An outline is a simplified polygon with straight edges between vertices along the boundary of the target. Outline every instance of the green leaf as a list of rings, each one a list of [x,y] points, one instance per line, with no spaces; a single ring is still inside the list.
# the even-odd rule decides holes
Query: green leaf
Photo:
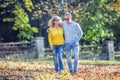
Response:
[[[33,32],[38,33],[38,28],[34,27],[32,27]]]

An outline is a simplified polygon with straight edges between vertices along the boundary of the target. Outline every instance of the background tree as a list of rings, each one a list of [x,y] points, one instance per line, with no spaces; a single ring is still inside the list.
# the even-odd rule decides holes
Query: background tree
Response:
[[[108,5],[107,0],[94,0],[90,1],[90,2],[87,7],[81,10],[77,11],[76,11],[73,13],[75,16],[76,21],[80,23],[83,27],[84,35],[83,40],[84,40],[90,43],[95,43],[95,44],[102,41],[102,42],[107,39],[112,39],[112,41],[114,37],[113,28],[111,27],[116,21],[117,18],[118,20],[118,14],[114,11],[112,11],[105,6]]]
[[[47,36],[46,29],[48,28],[48,24],[47,23],[51,16],[52,17],[54,15],[58,15],[62,17],[63,18],[64,13],[68,11],[72,13],[73,15],[73,19],[79,23],[80,23],[82,28],[84,32],[84,35],[82,39],[85,42],[89,42],[86,44],[97,43],[102,42],[107,39],[115,39],[115,34],[119,28],[118,29],[119,19],[119,6],[114,6],[116,7],[115,10],[111,10],[113,9],[109,7],[112,5],[119,4],[119,0],[5,0],[1,0],[0,3],[0,17],[1,29],[0,34],[1,40],[5,42],[12,41],[18,41],[18,40],[17,36],[22,39],[29,39],[33,37],[34,36],[41,36],[45,37],[45,46],[48,46]],[[19,9],[22,16],[18,15],[17,10],[19,13]],[[37,30],[38,27],[38,33],[34,34]],[[26,35],[30,34],[29,35],[29,36]],[[31,27],[34,26],[36,27]],[[118,27],[113,27],[116,26]],[[24,20],[23,18],[24,16]],[[21,23],[22,21],[22,25]],[[19,27],[18,25],[19,23]],[[24,24],[24,28],[23,26]]]
[[[3,19],[4,22],[8,21],[8,22],[12,21],[10,22],[14,22],[12,29],[15,31],[19,32],[18,33],[17,37],[21,40],[25,40],[30,39],[33,37],[33,33],[37,33],[38,32],[37,28],[33,27],[29,24],[29,19],[28,14],[25,12],[24,7],[23,9],[21,4],[24,3],[25,6],[24,6],[26,9],[27,10],[30,12],[32,11],[31,7],[32,9],[32,4],[31,0],[23,0],[23,2],[17,1],[15,0],[10,2],[12,2],[13,5],[14,3],[14,7],[12,11],[11,12],[13,13],[14,17],[13,18],[9,18],[9,17]]]
[[[106,6],[107,8],[111,10],[116,12],[117,16],[117,19],[116,17],[115,21],[111,26],[114,34],[115,40],[115,50],[119,50],[120,48],[119,49],[120,45],[120,22],[119,24],[120,18],[120,0],[117,0],[113,1]]]

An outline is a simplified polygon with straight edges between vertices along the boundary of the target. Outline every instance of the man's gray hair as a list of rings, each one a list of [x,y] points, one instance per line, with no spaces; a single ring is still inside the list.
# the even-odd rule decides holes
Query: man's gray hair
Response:
[[[66,13],[65,16],[69,16],[72,17],[71,13]]]

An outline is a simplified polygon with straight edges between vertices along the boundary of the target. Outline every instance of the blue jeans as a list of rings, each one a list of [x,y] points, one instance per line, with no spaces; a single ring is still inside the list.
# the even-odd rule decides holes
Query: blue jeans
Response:
[[[66,54],[68,67],[70,72],[77,72],[78,68],[78,66],[79,62],[78,64],[79,58],[79,43],[78,42],[74,42],[72,43],[65,43]],[[74,66],[73,68],[72,63],[71,58],[72,60],[71,50],[73,50],[74,54]]]
[[[63,57],[63,51],[64,45],[54,45],[53,48],[53,55],[54,61],[55,71],[58,72],[59,72],[64,70],[63,63],[63,59],[62,61]]]

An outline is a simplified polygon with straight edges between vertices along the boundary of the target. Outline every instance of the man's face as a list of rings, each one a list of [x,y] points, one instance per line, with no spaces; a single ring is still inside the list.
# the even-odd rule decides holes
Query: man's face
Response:
[[[65,16],[64,19],[67,23],[70,23],[71,21],[71,17],[69,16]]]

